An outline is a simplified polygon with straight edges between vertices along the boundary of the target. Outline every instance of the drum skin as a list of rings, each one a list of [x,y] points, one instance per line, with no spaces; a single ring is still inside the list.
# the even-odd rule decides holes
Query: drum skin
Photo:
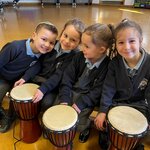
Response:
[[[38,86],[34,84],[23,84],[22,86],[15,88],[11,91],[13,93],[10,93],[10,100],[12,101],[14,108],[15,111],[17,115],[20,120],[20,137],[23,142],[28,143],[32,143],[38,140],[38,139],[41,135],[41,129],[38,118],[38,115],[40,111],[39,106],[39,102],[37,103],[33,103],[31,97],[29,97],[30,99],[25,98],[25,96],[27,97],[29,92],[29,95],[33,95]],[[21,95],[19,95],[18,99],[14,99],[14,98],[17,94],[18,97],[18,93],[16,92],[21,92],[19,91],[23,89],[22,94],[22,96],[25,92],[27,94],[21,99]]]
[[[131,107],[127,106],[117,106],[110,109],[107,115],[107,123],[108,127],[109,137],[111,144],[109,148],[109,150],[131,150],[135,148],[141,141],[147,132],[148,129],[148,125],[147,120],[143,114],[137,110]],[[134,129],[135,124],[136,125],[135,130]]]

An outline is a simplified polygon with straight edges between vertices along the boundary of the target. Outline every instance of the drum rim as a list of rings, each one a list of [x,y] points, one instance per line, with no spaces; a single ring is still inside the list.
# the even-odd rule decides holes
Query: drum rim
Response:
[[[123,132],[117,129],[112,125],[108,119],[107,117],[107,123],[109,127],[116,131],[117,131],[118,134],[130,137],[141,137],[145,135],[148,131],[148,128],[150,127],[145,128],[147,129],[141,133],[137,134],[131,134]]]
[[[15,102],[22,103],[30,103],[28,102],[32,103],[32,99],[26,100],[21,100],[15,99],[10,96],[10,99]]]
[[[122,106],[126,106],[134,109],[136,109],[130,106],[124,105],[118,105],[120,106],[115,106],[109,109],[109,111],[107,111],[106,118],[107,123],[109,127],[116,131],[117,131],[118,134],[130,137],[142,137],[143,136],[148,132],[149,126],[146,127],[148,128],[144,129],[146,130],[138,134],[131,134],[123,132],[115,128],[112,124],[108,119],[108,114],[110,110],[116,107]],[[147,120],[147,119],[145,116],[146,120]],[[143,114],[143,116],[144,116],[144,115]],[[148,124],[148,121],[147,122]]]
[[[77,120],[73,126],[65,130],[60,130],[62,131],[58,130],[54,130],[50,129],[47,127],[45,125],[43,121],[42,119],[42,122],[44,129],[48,130],[52,133],[59,133],[59,134],[64,132],[68,132],[72,129],[77,128],[77,127],[79,120],[77,118]]]

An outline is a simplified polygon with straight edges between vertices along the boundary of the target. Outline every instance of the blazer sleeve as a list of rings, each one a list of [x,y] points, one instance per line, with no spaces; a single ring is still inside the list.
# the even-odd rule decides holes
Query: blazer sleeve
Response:
[[[77,63],[78,57],[80,55],[76,55],[73,59],[72,61],[68,66],[64,72],[60,87],[59,95],[59,99],[61,102],[72,103],[72,88],[76,80],[77,72],[79,66],[78,61]]]
[[[33,78],[36,74],[37,75],[41,68],[41,65],[39,61],[38,60],[35,64],[27,69],[22,77],[26,82]]]
[[[15,50],[17,49],[13,43],[8,43],[1,49],[0,54],[0,68],[1,68],[6,64],[12,60],[15,59],[15,55],[17,55]]]
[[[109,108],[112,103],[113,96],[114,96],[116,92],[115,75],[115,67],[118,66],[114,64],[116,63],[112,61],[114,60],[112,60],[109,65],[108,67],[108,71],[105,79],[103,87],[102,94],[100,102],[100,110],[98,111],[106,113],[107,112]]]

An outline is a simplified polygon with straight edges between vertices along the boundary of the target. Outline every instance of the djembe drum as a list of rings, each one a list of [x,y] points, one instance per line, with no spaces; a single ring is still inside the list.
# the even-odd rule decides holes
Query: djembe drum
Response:
[[[21,140],[25,142],[26,143],[32,143],[36,141],[41,135],[41,129],[38,118],[39,110],[39,103],[34,103],[32,102],[32,98],[36,90],[39,86],[35,84],[27,83],[20,86],[18,86],[12,89],[10,93],[10,98],[12,102],[16,113],[20,120],[20,134]]]
[[[141,141],[144,136],[147,132],[148,128],[148,124],[147,120],[143,114],[137,110],[131,107],[125,106],[116,106],[109,110],[107,117],[108,128],[109,136],[111,143],[110,150],[116,150],[114,149],[121,150],[131,150],[135,148]]]
[[[78,116],[76,111],[71,107],[66,105],[57,105],[55,106],[54,106],[45,111],[42,118],[44,132],[45,132],[48,138],[53,145],[60,149],[64,149],[67,150],[71,149],[70,144],[72,144],[72,142],[74,138],[76,133],[76,129],[78,120]]]

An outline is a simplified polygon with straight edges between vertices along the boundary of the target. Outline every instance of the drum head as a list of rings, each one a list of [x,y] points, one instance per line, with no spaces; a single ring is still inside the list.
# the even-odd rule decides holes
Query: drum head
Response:
[[[54,106],[45,111],[45,112],[42,118],[43,122],[44,125],[49,129],[55,131],[63,131],[69,129],[76,124],[78,117],[77,113],[72,107],[65,105],[58,105]]]
[[[32,100],[32,98],[36,90],[39,86],[35,84],[29,83],[25,83],[27,84],[24,84],[20,86],[18,86],[12,89],[10,93],[11,98],[12,98],[19,101]]]
[[[143,133],[147,129],[148,125],[147,119],[145,117],[142,113],[135,109],[131,107],[125,106],[119,106],[112,108],[108,113],[108,120],[109,122],[113,127],[121,132],[128,134],[130,134],[134,135]]]

